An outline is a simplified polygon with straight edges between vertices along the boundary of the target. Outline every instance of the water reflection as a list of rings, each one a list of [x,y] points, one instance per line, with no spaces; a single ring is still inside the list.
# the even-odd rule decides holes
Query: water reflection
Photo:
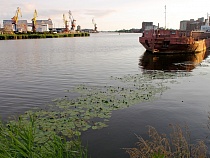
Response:
[[[163,70],[167,71],[178,70],[190,71],[193,69],[205,59],[210,53],[210,51],[205,51],[194,54],[153,54],[149,52],[146,51],[140,58],[139,61],[139,65],[142,69],[147,70]]]

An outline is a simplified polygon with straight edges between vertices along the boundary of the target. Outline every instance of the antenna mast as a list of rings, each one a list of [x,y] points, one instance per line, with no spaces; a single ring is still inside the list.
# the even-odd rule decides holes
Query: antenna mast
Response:
[[[209,14],[207,12],[207,16],[206,25],[209,26]]]
[[[166,28],[166,4],[165,6],[165,30]]]

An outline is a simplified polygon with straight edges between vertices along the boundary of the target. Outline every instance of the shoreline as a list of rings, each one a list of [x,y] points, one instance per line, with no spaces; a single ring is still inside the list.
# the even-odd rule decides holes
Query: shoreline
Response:
[[[83,33],[55,33],[57,34],[53,33],[30,33],[32,34],[27,33],[21,34],[23,33],[19,34],[4,34],[0,35],[0,40],[10,40],[27,39],[32,39],[49,38],[55,38],[72,37],[85,37],[90,36],[90,34],[85,32],[81,32]]]

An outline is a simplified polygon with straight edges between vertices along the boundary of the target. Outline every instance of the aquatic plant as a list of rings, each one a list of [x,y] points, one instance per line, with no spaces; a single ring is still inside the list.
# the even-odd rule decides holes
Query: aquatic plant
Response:
[[[63,158],[87,158],[87,150],[81,144],[81,140],[78,138],[71,138],[70,140],[66,141],[66,139],[60,136],[53,133],[49,134],[44,137],[40,137],[39,134],[40,134],[38,127],[36,123],[36,119],[34,116],[30,116],[30,118],[28,121],[24,121],[20,117],[18,121],[13,121],[5,125],[1,122],[0,123],[0,157],[3,158],[19,158],[23,157],[36,158],[46,158],[50,157]]]
[[[77,98],[71,99],[66,96],[63,98],[55,99],[52,104],[48,105],[44,108],[40,109],[40,108],[27,111],[19,117],[19,121],[11,120],[6,127],[1,124],[1,131],[0,138],[4,143],[0,143],[0,152],[2,157],[16,157],[20,155],[23,157],[28,154],[34,157],[38,157],[42,154],[47,156],[50,157],[50,154],[56,154],[60,155],[71,154],[78,157],[87,157],[87,150],[81,146],[81,142],[79,139],[81,132],[90,129],[100,129],[106,127],[113,111],[124,108],[147,101],[152,101],[158,97],[162,93],[169,88],[165,85],[169,82],[175,83],[174,78],[186,76],[189,74],[158,72],[153,73],[132,75],[128,75],[121,77],[110,77],[115,82],[115,86],[111,86],[103,85],[99,86],[77,85],[72,91],[81,95]],[[158,156],[158,153],[154,153],[153,157]],[[68,89],[67,92],[71,92]]]
[[[126,152],[130,155],[130,158],[155,158],[153,157],[160,158],[175,158],[179,157],[190,158],[206,158],[207,150],[207,148],[205,144],[202,140],[200,140],[195,144],[191,144],[190,139],[190,134],[189,130],[186,126],[184,131],[179,125],[178,125],[170,125],[172,131],[169,137],[166,134],[162,134],[158,133],[154,127],[150,126],[148,128],[148,134],[150,139],[146,140],[144,140],[141,136],[137,136],[138,140],[136,148],[125,148]]]
[[[70,138],[76,135],[76,136],[80,135],[82,131],[85,131],[89,129],[100,129],[108,126],[109,119],[111,115],[114,110],[122,109],[143,102],[148,101],[152,101],[158,98],[158,95],[160,95],[169,88],[166,84],[175,80],[172,79],[182,76],[186,76],[189,74],[180,72],[178,73],[155,72],[153,73],[132,75],[128,75],[121,77],[110,77],[115,82],[115,86],[106,86],[108,85],[99,86],[77,85],[72,91],[76,93],[80,94],[80,96],[74,99],[70,99],[66,96],[63,98],[53,100],[54,103],[46,106],[45,108],[25,112],[25,114],[21,116],[26,122],[31,114],[36,116],[36,122],[39,127],[40,137],[42,137],[51,133],[59,133]]]

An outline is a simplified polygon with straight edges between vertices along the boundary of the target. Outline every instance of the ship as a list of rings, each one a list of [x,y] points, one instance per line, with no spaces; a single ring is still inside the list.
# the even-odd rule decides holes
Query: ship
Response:
[[[194,53],[204,51],[210,48],[210,28],[209,23],[204,24],[206,25],[201,26],[201,29],[194,31],[173,30],[165,29],[158,29],[160,28],[154,29],[146,30],[142,33],[142,37],[139,37],[139,42],[144,46],[147,51],[154,53]]]

